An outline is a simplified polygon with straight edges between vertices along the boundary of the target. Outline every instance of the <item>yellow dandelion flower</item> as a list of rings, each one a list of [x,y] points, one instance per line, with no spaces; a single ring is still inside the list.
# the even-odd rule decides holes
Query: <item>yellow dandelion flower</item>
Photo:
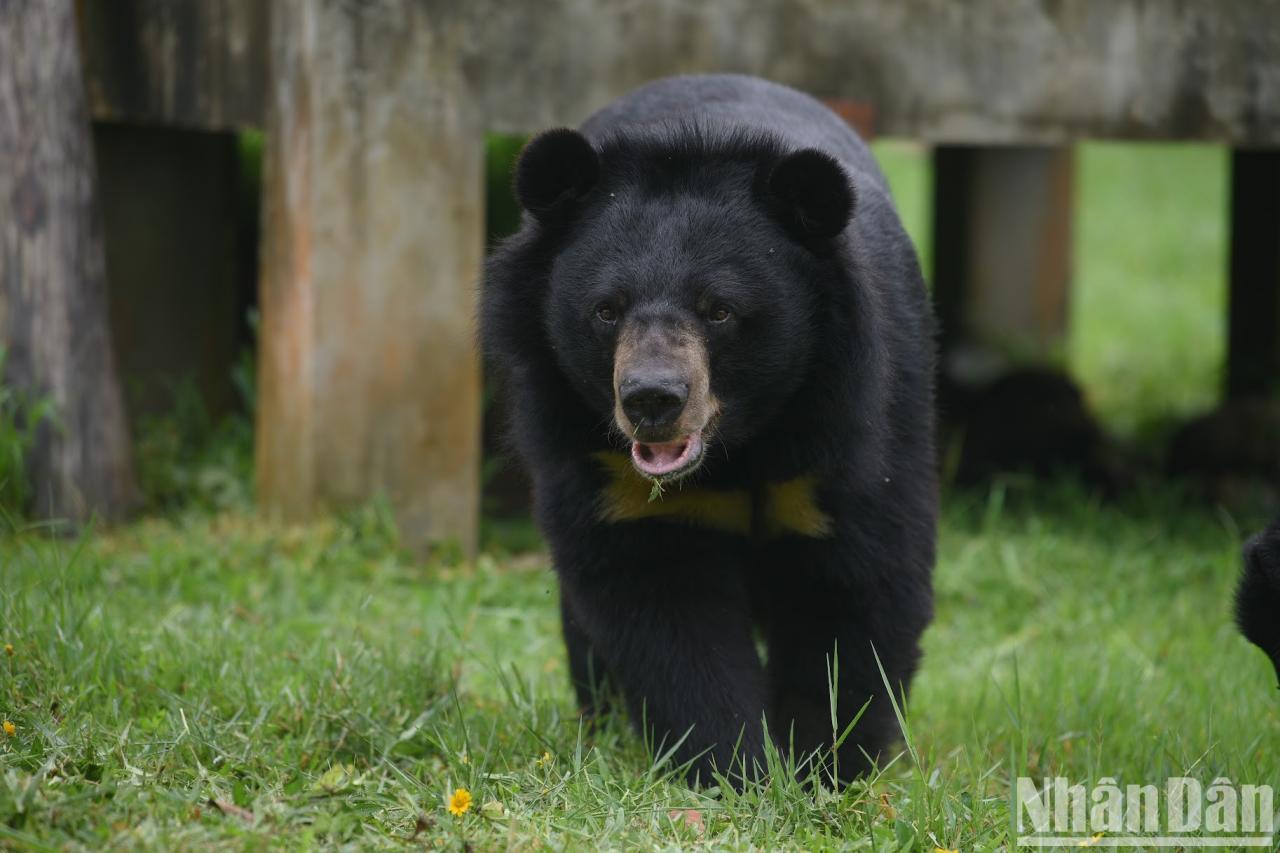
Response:
[[[16,734],[16,727],[10,720],[3,720],[3,730],[6,735],[13,738]]]
[[[4,647],[4,651],[6,655],[10,657],[14,656],[15,652],[13,645],[10,643],[6,643]]]
[[[958,849],[950,849],[938,847],[935,847],[935,853],[959,853]]]
[[[1098,844],[1103,837],[1104,833],[1098,833],[1090,838],[1079,841],[1077,846],[1081,847],[1094,846]]]
[[[466,813],[472,804],[472,795],[466,788],[457,788],[447,802],[447,810],[455,816],[461,816]]]
[[[540,767],[548,765],[554,761],[553,757],[548,751],[544,751],[543,755],[535,762]]]

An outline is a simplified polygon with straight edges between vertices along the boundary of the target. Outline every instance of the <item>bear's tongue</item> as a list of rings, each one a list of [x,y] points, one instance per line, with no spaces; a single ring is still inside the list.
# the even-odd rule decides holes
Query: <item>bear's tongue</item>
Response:
[[[677,441],[661,443],[632,442],[632,459],[639,472],[652,477],[658,477],[675,472],[685,467],[691,459],[695,458],[700,449],[700,436],[696,433]]]

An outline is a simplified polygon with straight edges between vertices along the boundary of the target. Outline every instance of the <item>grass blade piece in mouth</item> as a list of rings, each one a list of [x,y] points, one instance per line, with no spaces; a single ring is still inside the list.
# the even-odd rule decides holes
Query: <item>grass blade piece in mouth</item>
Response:
[[[664,488],[661,480],[657,479],[651,479],[652,485],[648,500],[651,503],[661,498],[664,492]]]

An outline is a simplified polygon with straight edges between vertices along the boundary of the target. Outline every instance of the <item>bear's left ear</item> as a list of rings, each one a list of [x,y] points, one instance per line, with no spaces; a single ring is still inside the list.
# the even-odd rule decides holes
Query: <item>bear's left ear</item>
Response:
[[[579,199],[585,196],[597,182],[599,175],[599,156],[586,138],[576,131],[564,128],[544,132],[529,142],[521,153],[515,172],[515,193],[520,205],[540,222],[547,224],[562,219]]]
[[[771,211],[801,240],[829,240],[840,234],[852,219],[855,205],[855,197],[852,185],[845,171],[835,159],[816,149],[804,149],[787,156],[774,166],[768,177],[767,192]]]

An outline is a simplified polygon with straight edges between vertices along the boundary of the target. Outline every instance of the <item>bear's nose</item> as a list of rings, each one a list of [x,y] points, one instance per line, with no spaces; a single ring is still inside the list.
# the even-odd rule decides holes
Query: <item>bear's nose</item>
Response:
[[[683,411],[688,398],[689,384],[675,379],[663,377],[629,377],[621,381],[619,389],[623,411],[637,430],[656,430],[672,426]]]

